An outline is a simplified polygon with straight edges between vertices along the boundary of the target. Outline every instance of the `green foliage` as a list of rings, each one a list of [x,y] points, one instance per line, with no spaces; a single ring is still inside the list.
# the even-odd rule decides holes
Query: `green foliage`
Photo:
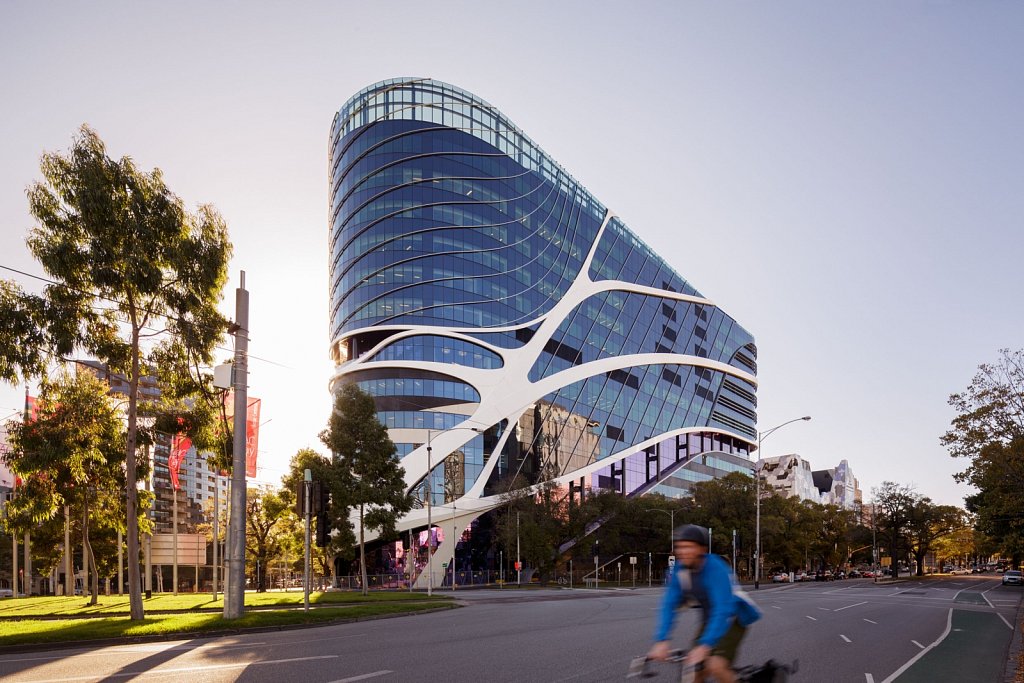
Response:
[[[546,483],[530,488],[522,476],[518,477],[501,497],[504,504],[499,510],[496,529],[499,543],[508,558],[514,561],[517,545],[522,563],[537,572],[542,581],[546,580],[555,568],[558,560],[557,550],[560,544],[573,535],[566,492],[549,481],[556,475],[549,469],[544,476]]]
[[[1024,555],[1024,498],[1020,495],[1024,482],[1024,350],[1001,349],[996,363],[982,364],[966,391],[951,395],[948,402],[957,412],[950,429],[941,440],[953,456],[970,460],[966,469],[956,475],[957,480],[969,483],[979,491],[966,499],[968,510],[976,514],[977,529],[992,538],[1004,553],[1012,557],[1016,564]]]
[[[339,463],[309,448],[304,448],[296,452],[291,461],[288,474],[283,478],[281,495],[290,508],[294,508],[297,498],[297,490],[303,479],[305,470],[309,468],[313,480],[322,482],[329,487],[332,503],[328,518],[333,532],[329,546],[322,549],[313,546],[312,552],[324,568],[332,567],[329,573],[333,573],[333,563],[328,559],[337,556],[350,560],[354,555],[355,540],[348,513],[353,507],[350,497],[351,490],[347,485],[346,473]],[[303,544],[301,534],[305,532],[299,525],[295,532],[299,534],[295,541],[300,557]],[[315,530],[316,518],[311,526],[311,535]]]
[[[46,332],[45,322],[46,318],[45,301],[39,297],[26,295],[12,282],[0,279],[0,381],[15,383],[41,374],[45,371],[50,344]]]
[[[287,505],[280,495],[270,490],[250,488],[247,492],[246,505],[246,552],[248,557],[247,568],[256,576],[258,561],[260,570],[256,588],[261,592],[266,590],[268,560],[277,556],[281,549],[282,535],[278,523],[287,509]]]
[[[337,480],[346,494],[343,499],[345,504],[358,511],[359,529],[360,564],[363,575],[363,591],[367,591],[364,533],[364,528],[377,529],[383,539],[394,538],[397,518],[411,509],[412,501],[404,480],[404,472],[386,428],[378,421],[373,399],[354,384],[347,384],[338,391],[327,429],[319,437],[334,455],[333,467],[336,471]]]
[[[129,379],[128,432],[125,440],[128,556],[138,554],[137,504],[136,500],[139,384],[142,375],[160,374],[172,395],[176,384],[165,380],[168,373],[178,375],[211,362],[214,345],[222,336],[226,322],[216,308],[226,279],[231,247],[224,222],[212,206],[201,206],[195,214],[186,211],[181,200],[168,189],[159,170],[148,173],[138,170],[130,158],[111,159],[97,134],[84,125],[67,154],[45,153],[40,163],[44,179],[28,188],[29,209],[38,222],[27,238],[29,249],[55,284],[47,287],[44,297],[19,296],[21,306],[11,313],[10,294],[4,296],[3,315],[13,317],[23,331],[31,320],[41,322],[48,352],[62,357],[80,347]],[[142,619],[141,580],[135,563],[129,563],[129,583],[134,619]],[[19,362],[22,372],[38,370],[34,358],[17,357],[4,359],[0,373],[12,374],[7,367]],[[166,334],[151,356],[142,345],[146,337]]]

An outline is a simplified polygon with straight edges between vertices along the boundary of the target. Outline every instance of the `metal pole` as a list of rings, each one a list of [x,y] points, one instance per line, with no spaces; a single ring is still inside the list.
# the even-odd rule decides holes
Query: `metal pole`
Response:
[[[118,583],[118,595],[123,595],[123,532],[119,527],[118,532],[118,569],[117,573]]]
[[[18,579],[18,544],[19,546],[17,535],[12,527],[11,534],[13,544],[12,557],[12,577],[11,581],[12,589],[12,597],[17,598],[19,594]]]
[[[172,536],[173,540],[173,549],[174,557],[172,566],[173,584],[172,594],[176,596],[178,591],[178,504],[177,506],[178,491],[177,487],[172,487],[173,497],[173,532]]]
[[[650,552],[648,553],[649,559],[649,588],[653,587],[652,586],[652,578],[653,566],[652,553]]]
[[[30,532],[26,530],[24,533],[24,548],[23,573],[24,579],[22,583],[23,592],[29,597],[32,593],[32,581],[31,576],[32,572],[31,553],[31,539]]]
[[[521,567],[522,567],[520,555],[520,514],[517,510],[517,558],[516,562],[517,572],[517,586],[521,588]]]
[[[503,589],[504,585],[504,574],[503,555],[503,551],[499,551],[499,584]]]
[[[220,509],[219,502],[219,471],[215,470],[214,475],[214,496],[212,528],[213,542],[212,565],[212,599],[216,602],[218,593],[218,567],[219,535],[219,513]]]
[[[755,529],[756,543],[754,561],[754,582],[755,590],[759,589],[761,547],[760,524],[761,492],[760,494],[761,482],[761,475],[760,470],[755,462],[754,472],[755,476],[756,518]],[[763,459],[761,449],[762,433],[758,433],[758,447],[757,454],[758,460]]]
[[[452,522],[453,526],[452,551],[453,552],[452,559],[452,590],[455,591],[456,587],[456,551],[458,539],[458,529],[455,525],[455,512],[456,508],[453,502],[452,509]]]
[[[571,590],[573,587],[573,576],[572,563],[572,559],[570,559],[569,562],[569,586]]]
[[[733,529],[732,534],[732,566],[733,574],[736,575],[736,529]]]
[[[428,572],[428,583],[427,590],[428,596],[432,596],[432,565],[433,545],[432,522],[432,503],[431,480],[432,476],[431,467],[431,457],[432,453],[431,440],[431,430],[427,429],[427,474],[425,484],[425,495],[427,506],[428,560],[427,566]]]
[[[144,547],[145,576],[144,585],[145,597],[150,598],[152,594],[152,534],[147,532]],[[152,462],[150,460],[150,450],[148,445],[145,446],[146,457],[150,472],[145,481],[145,490],[149,492],[152,486],[151,482],[153,474]],[[146,515],[152,515],[155,504]],[[136,558],[131,558],[129,562],[136,562]],[[129,583],[131,580],[131,569],[129,575]]]
[[[231,535],[228,553],[228,572],[229,583],[225,592],[224,619],[240,618],[244,612],[244,595],[245,579],[244,574],[246,492],[245,472],[246,458],[247,377],[249,294],[245,287],[245,272],[241,271],[240,285],[236,290],[235,350],[234,363],[234,419],[231,517],[229,524]]]
[[[413,532],[410,527],[409,534],[409,550],[406,557],[406,567],[408,574],[409,591],[412,592],[413,588],[413,584],[415,563],[415,557],[413,541]]]
[[[72,554],[73,552],[70,540],[70,506],[65,504],[64,508],[65,522],[64,543],[65,565],[65,595],[74,595],[74,584],[72,570]]]
[[[310,531],[312,499],[311,491],[312,487],[312,483],[311,470],[307,469],[304,472],[304,484],[305,492],[303,509],[305,521],[304,544],[304,610],[309,611],[310,573]]]

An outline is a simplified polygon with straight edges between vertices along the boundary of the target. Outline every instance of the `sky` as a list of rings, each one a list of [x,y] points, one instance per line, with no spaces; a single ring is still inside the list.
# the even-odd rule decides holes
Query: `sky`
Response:
[[[967,387],[979,364],[996,360],[999,348],[1024,348],[1024,317],[1021,313],[1024,194],[1024,4],[1009,2],[531,2],[28,2],[5,0],[0,9],[0,266],[43,275],[23,243],[33,223],[24,190],[40,177],[40,153],[68,149],[77,128],[86,122],[100,134],[112,157],[131,156],[141,169],[161,168],[169,186],[191,208],[210,202],[225,216],[235,248],[222,310],[231,316],[240,270],[250,292],[250,395],[263,398],[259,480],[278,482],[297,449],[319,445],[329,410],[327,147],[331,119],[348,97],[375,81],[402,76],[432,77],[471,91],[500,109],[703,293],[755,335],[759,351],[759,428],[764,430],[798,416],[811,415],[764,440],[764,456],[798,452],[820,470],[847,459],[866,496],[886,479],[907,484],[941,504],[959,504],[970,490],[951,476],[966,464],[952,459],[938,442],[954,415],[947,396]],[[0,418],[20,409],[25,388],[0,385]],[[0,270],[29,289],[33,280]]]

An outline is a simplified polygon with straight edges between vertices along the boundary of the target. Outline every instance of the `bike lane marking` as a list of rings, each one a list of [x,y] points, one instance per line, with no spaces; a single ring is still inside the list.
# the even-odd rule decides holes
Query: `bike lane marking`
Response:
[[[947,618],[947,625],[945,630],[939,637],[939,638],[919,653],[910,659],[895,672],[881,682],[883,683],[891,683],[899,676],[910,667],[930,650],[934,648],[942,642],[950,633],[952,626],[952,617],[953,611],[950,607]]]
[[[867,604],[867,601],[862,601],[864,602],[861,602],[835,609],[836,612],[844,610],[861,605],[866,604]]]
[[[846,636],[842,634],[840,634],[840,638],[844,640],[846,643],[850,643],[853,641]]]
[[[1000,678],[1005,662],[1005,648],[1010,638],[990,612],[982,612],[951,609],[947,629],[943,636],[908,662],[883,683],[888,683],[898,678],[899,683],[930,683],[934,681],[969,681],[996,680]]]
[[[331,683],[350,683],[377,677],[389,674],[394,672],[388,670],[381,670],[379,671],[332,681]]]

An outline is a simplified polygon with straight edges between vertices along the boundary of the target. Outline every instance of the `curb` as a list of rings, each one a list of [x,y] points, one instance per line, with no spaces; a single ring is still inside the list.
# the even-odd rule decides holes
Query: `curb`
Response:
[[[154,635],[86,640],[79,640],[45,643],[30,643],[6,646],[0,646],[0,655],[50,651],[68,649],[88,649],[115,645],[138,644],[186,639],[190,640],[211,639],[255,633],[297,630],[384,619],[406,617],[428,614],[456,609],[462,606],[457,604],[450,605],[412,612],[337,619],[310,624],[295,624],[244,628],[224,629],[213,631],[167,633]]]
[[[1013,635],[1009,649],[1007,661],[1004,671],[1003,679],[1004,683],[1014,683],[1018,680],[1017,675],[1022,648],[1022,633],[1021,622],[1024,615],[1024,599],[1019,603],[1015,617],[1014,624]]]

